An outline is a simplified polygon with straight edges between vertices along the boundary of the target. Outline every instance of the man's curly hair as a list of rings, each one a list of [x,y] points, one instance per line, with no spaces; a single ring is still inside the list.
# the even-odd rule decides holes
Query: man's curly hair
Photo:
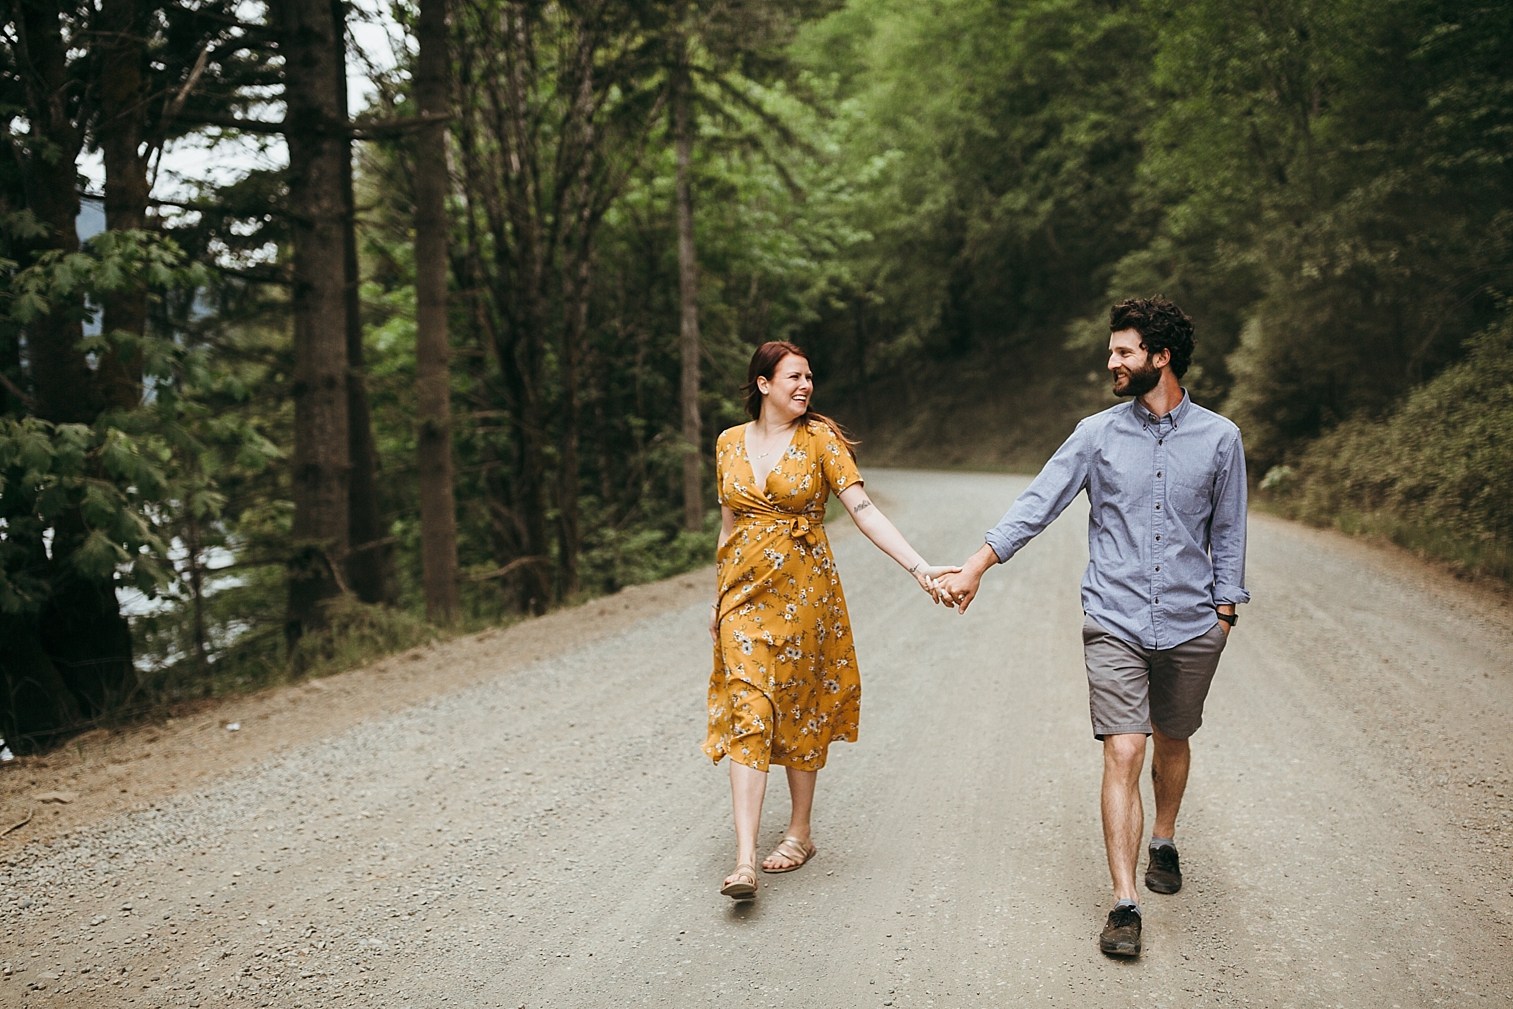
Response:
[[[1195,344],[1193,323],[1190,317],[1172,302],[1159,296],[1148,298],[1128,298],[1114,305],[1110,311],[1110,333],[1133,329],[1140,335],[1142,344],[1151,356],[1166,349],[1171,352],[1170,366],[1173,374],[1180,379],[1189,368]]]

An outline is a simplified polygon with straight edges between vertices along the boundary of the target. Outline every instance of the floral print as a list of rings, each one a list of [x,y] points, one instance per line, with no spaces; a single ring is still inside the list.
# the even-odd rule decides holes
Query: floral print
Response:
[[[846,447],[828,424],[807,420],[795,430],[791,444],[772,469],[764,487],[757,487],[745,446],[746,425],[725,430],[717,441],[717,477],[720,501],[735,513],[734,532],[716,555],[719,585],[718,638],[708,696],[709,720],[704,752],[717,762],[725,756],[764,772],[771,763],[807,771],[823,768],[831,740],[856,741],[858,733],[860,683],[844,596],[822,522],[827,495],[863,481]]]

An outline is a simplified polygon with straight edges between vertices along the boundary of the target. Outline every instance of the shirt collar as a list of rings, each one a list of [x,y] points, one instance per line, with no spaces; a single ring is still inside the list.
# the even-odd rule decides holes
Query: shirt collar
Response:
[[[1179,429],[1191,405],[1191,401],[1186,389],[1184,387],[1182,398],[1176,407],[1163,417],[1158,420],[1153,420],[1153,415],[1136,400],[1131,402],[1131,412],[1135,419],[1143,426],[1170,423],[1173,430]]]

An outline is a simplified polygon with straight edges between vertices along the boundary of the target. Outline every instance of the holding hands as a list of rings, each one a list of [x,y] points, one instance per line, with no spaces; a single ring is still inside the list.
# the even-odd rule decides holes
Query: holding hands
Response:
[[[944,576],[955,574],[963,570],[958,566],[929,565],[922,561],[909,571],[920,586],[937,604],[950,602],[942,595],[940,579]]]
[[[947,569],[948,573],[936,582],[935,601],[955,608],[963,615],[979,590],[982,575],[990,568],[998,563],[998,559],[992,548],[985,544],[960,567]]]

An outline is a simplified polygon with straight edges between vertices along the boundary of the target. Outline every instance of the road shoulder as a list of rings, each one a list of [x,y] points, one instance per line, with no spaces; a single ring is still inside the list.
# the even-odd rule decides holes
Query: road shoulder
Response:
[[[29,841],[42,841],[122,812],[146,807],[184,788],[199,788],[265,760],[284,749],[339,734],[359,724],[512,672],[620,631],[641,620],[694,604],[712,594],[713,569],[701,569],[655,583],[629,587],[618,593],[512,625],[402,652],[362,667],[323,678],[287,684],[253,694],[209,702],[187,714],[146,725],[92,731],[47,754],[21,758],[0,768],[0,831],[7,831],[0,844],[13,851]]]

